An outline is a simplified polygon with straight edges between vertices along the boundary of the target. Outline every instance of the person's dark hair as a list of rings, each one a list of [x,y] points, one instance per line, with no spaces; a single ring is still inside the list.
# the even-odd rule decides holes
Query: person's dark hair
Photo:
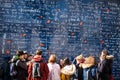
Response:
[[[23,51],[25,52],[23,53],[28,55],[28,52],[27,51]]]
[[[69,65],[71,65],[71,63],[68,57],[64,59],[64,66]]]
[[[28,57],[33,56],[32,54],[28,54]]]
[[[108,50],[104,49],[106,50],[102,50],[102,53],[106,54],[104,55],[109,55],[109,54]]]
[[[24,53],[22,50],[18,50],[16,54],[18,55],[16,56],[20,56],[25,54]]]
[[[36,53],[38,55],[42,55],[42,50],[37,50]]]

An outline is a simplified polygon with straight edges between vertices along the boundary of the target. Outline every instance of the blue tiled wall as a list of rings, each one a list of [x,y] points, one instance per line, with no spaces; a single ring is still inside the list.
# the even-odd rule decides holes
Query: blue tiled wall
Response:
[[[110,53],[110,54],[114,54],[115,58],[113,66],[113,71],[115,78],[115,80],[120,80],[120,61],[119,63],[120,57],[120,1],[118,0],[0,0],[0,52],[2,54],[15,54],[16,50],[20,49],[30,52],[28,53],[34,54],[36,49],[42,49],[44,52],[44,56],[47,60],[48,58],[50,53],[56,53],[58,57],[59,58],[70,57],[72,61],[74,57],[82,53],[85,56],[94,55],[98,58],[102,49],[108,49]]]

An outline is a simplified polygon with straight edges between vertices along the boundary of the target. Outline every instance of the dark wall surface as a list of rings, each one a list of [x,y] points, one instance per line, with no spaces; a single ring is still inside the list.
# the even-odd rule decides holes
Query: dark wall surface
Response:
[[[44,56],[47,60],[48,58],[50,53],[56,53],[59,59],[67,56],[68,57],[72,60],[78,55],[82,53],[85,56],[94,55],[99,58],[100,52],[104,49],[110,50],[109,51],[109,53],[114,55],[115,57],[113,67],[113,71],[115,78],[115,80],[120,80],[120,27],[120,1],[118,0],[0,0],[0,50],[0,54],[15,54],[16,50],[20,50],[18,49],[24,50],[32,54],[34,54],[36,49],[42,49],[44,52]]]

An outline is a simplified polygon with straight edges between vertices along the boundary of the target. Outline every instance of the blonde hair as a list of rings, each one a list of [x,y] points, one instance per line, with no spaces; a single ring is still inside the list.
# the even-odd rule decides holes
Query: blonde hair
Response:
[[[51,54],[49,58],[48,62],[53,63],[57,62],[56,61],[56,55],[55,54]]]
[[[75,58],[77,59],[75,60],[80,60],[84,59],[83,55],[81,54]]]
[[[87,56],[85,63],[89,63],[92,64],[97,65],[97,62],[95,56],[89,56],[88,58]]]

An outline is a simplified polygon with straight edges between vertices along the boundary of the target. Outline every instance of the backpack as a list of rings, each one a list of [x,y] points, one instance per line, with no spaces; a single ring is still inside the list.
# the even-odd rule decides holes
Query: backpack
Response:
[[[41,74],[40,67],[40,62],[33,62],[33,63],[32,76],[35,78],[41,78]]]
[[[10,76],[15,77],[16,76],[18,72],[17,71],[16,63],[15,62],[11,62],[10,65]]]

